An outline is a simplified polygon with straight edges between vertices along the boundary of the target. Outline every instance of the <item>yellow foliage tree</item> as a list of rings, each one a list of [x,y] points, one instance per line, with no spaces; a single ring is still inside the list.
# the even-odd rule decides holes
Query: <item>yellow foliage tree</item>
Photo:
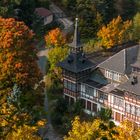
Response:
[[[36,135],[37,131],[38,131],[39,127],[43,127],[45,123],[45,122],[46,121],[42,120],[38,122],[36,126],[31,126],[27,125],[23,124],[25,125],[19,127],[14,131],[13,131],[6,136],[6,140],[41,140],[41,137]]]
[[[41,138],[39,136],[35,135],[35,134],[37,130],[37,128],[35,127],[31,127],[27,125],[23,125],[21,128],[21,126],[17,129],[15,130],[17,131],[12,131],[14,132],[10,133],[6,136],[6,140],[41,140]]]
[[[0,134],[1,139],[7,138],[5,139],[8,140],[20,140],[18,139],[25,140],[41,140],[41,137],[37,136],[36,134],[39,128],[44,126],[46,122],[46,120],[40,120],[34,125],[29,125],[29,121],[30,123],[32,120],[32,116],[25,112],[21,112],[19,113],[17,109],[13,105],[9,105],[6,103],[4,103],[0,109],[1,109],[0,114],[1,114],[0,119],[0,127],[2,131]]]
[[[96,119],[92,122],[81,122],[79,117],[75,117],[74,121],[72,123],[72,130],[69,131],[68,136],[66,136],[65,135],[64,140],[100,140],[104,139],[111,140],[138,140],[139,137],[140,139],[140,128],[139,128],[131,122],[127,121],[122,122],[120,126],[115,126],[113,122],[103,122],[102,120],[98,119]]]
[[[29,105],[33,108],[31,110],[28,106],[27,108],[29,102],[31,103],[32,101],[28,97],[29,101],[27,101],[27,95],[25,98],[25,95],[21,92],[19,88],[15,86],[13,89],[13,91],[11,88],[3,89],[0,90],[0,139],[3,140],[12,140],[13,137],[13,140],[19,140],[25,137],[25,133],[28,138],[29,136],[29,140],[33,138],[37,138],[40,136],[35,135],[38,129],[44,125],[46,121],[41,119],[40,118],[40,117],[35,114],[34,111],[41,113],[41,106],[40,106],[36,104],[31,104]],[[40,109],[38,112],[37,108],[40,107]],[[26,131],[28,132],[24,133],[22,133]],[[35,117],[39,117],[35,119]],[[34,96],[36,96],[35,94]]]
[[[113,138],[112,131],[114,129],[113,127],[109,127],[109,124],[102,121],[103,120],[97,119],[92,122],[80,122],[80,118],[79,117],[75,117],[74,121],[72,123],[72,129],[68,134],[68,136],[66,136],[65,135],[64,140],[96,140],[94,139],[99,140],[101,140],[103,138],[108,138],[106,139],[111,140]]]
[[[132,25],[132,21],[128,20],[123,22],[122,18],[119,15],[116,19],[114,18],[109,24],[108,23],[106,27],[105,25],[98,31],[97,35],[99,40],[99,46],[107,48],[110,48],[114,46],[115,45],[121,44],[128,41],[130,39],[129,32],[128,32],[130,28]]]
[[[48,52],[48,58],[51,65],[50,68],[51,71],[54,71],[52,70],[56,71],[56,70],[55,67],[56,69],[56,64],[61,61],[65,58],[68,52],[68,48],[67,47],[61,48],[63,47],[59,48],[61,47],[56,47],[52,49],[50,49],[52,50]]]
[[[119,135],[114,138],[117,140],[138,140],[140,137],[140,129],[136,124],[131,122],[127,120],[126,120],[119,125],[121,126],[116,127],[116,131],[120,132],[119,133]]]

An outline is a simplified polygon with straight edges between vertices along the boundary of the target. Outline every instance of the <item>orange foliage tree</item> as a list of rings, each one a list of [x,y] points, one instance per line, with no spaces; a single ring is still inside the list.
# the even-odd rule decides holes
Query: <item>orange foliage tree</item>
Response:
[[[50,47],[54,47],[61,46],[61,47],[65,45],[66,41],[66,40],[63,34],[59,28],[58,28],[51,30],[45,37],[47,47],[49,48]]]
[[[44,112],[43,107],[43,96],[42,92],[43,86],[40,80],[42,79],[42,75],[39,69],[37,62],[38,59],[36,54],[37,50],[33,44],[33,39],[34,35],[32,31],[22,22],[17,21],[13,18],[9,18],[5,19],[0,17],[0,123],[0,138],[9,140],[14,139],[42,139],[35,135],[40,126],[36,124],[36,123],[41,121],[41,117]],[[38,101],[37,103],[37,99],[41,99]],[[26,136],[24,135],[26,132]]]
[[[22,22],[16,21],[16,20],[12,18],[6,19],[0,17],[0,88],[7,87],[11,86],[12,87],[15,83],[21,86],[28,87],[34,87],[35,84],[39,82],[42,77],[41,78],[41,73],[38,67],[37,62],[36,50],[31,40],[33,39],[33,32]]]
[[[104,26],[98,31],[97,35],[99,40],[99,46],[105,47],[106,48],[110,48],[114,46],[115,45],[121,44],[130,40],[130,37],[129,30],[132,24],[132,23],[133,22],[128,20],[123,22],[122,18],[119,15],[115,20],[115,18],[108,24],[106,25],[108,26]]]

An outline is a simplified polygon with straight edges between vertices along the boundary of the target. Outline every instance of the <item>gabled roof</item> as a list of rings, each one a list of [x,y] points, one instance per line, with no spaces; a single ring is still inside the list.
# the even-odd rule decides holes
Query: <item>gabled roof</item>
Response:
[[[132,72],[132,66],[140,66],[140,45],[137,45],[130,48],[127,48],[121,51],[107,59],[103,62],[96,66],[98,67],[124,74],[128,74],[129,80],[124,83],[118,84],[113,84],[115,83],[108,84],[108,82],[102,74],[103,73],[98,73],[101,71],[95,71],[91,74],[90,78],[84,82],[89,85],[94,87],[98,84],[95,83],[100,83],[97,85],[102,85],[99,89],[105,92],[109,92],[115,95],[122,97],[124,96],[124,91],[127,91],[136,95],[140,98],[140,74],[136,72]]]
[[[36,8],[35,11],[38,15],[42,17],[46,17],[52,15],[52,12],[45,8],[41,7],[40,8]]]
[[[76,56],[76,55],[71,53],[65,60],[59,63],[59,66],[69,71],[76,73],[83,71],[87,69],[94,68],[96,67],[96,64],[93,63],[87,59],[82,56],[82,54],[80,54]]]
[[[139,46],[140,45],[136,45],[136,46],[129,48],[127,48],[123,50],[112,56],[103,62],[98,65],[97,67],[99,67],[110,70],[120,73],[125,74],[130,74],[131,72],[132,67],[131,64],[132,64],[136,61],[138,53],[137,54]]]
[[[118,53],[112,56],[97,66],[99,67],[111,70],[122,73],[124,73],[125,69],[125,56],[124,58],[125,54],[125,50],[123,50]]]

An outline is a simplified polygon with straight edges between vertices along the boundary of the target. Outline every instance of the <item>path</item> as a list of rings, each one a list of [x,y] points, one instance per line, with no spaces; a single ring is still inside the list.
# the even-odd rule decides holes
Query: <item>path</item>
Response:
[[[54,130],[52,126],[51,121],[50,114],[48,113],[49,111],[48,100],[46,92],[46,87],[44,90],[45,98],[44,107],[45,105],[45,110],[47,113],[47,124],[45,128],[46,129],[43,129],[40,131],[41,135],[43,138],[43,139],[48,138],[50,140],[62,140],[62,138],[60,138]],[[46,59],[47,55],[47,49],[43,48],[41,48],[37,55],[38,55],[39,58],[38,63],[41,70],[44,76],[46,75],[46,71],[47,57]]]
[[[71,31],[73,28],[73,22],[67,18],[66,17],[66,16],[63,17],[65,18],[61,18],[57,15],[59,15],[59,13],[64,15],[66,14],[56,5],[53,3],[51,3],[50,7],[50,11],[51,9],[52,13],[54,13],[54,14],[56,17],[58,21],[58,22],[63,23],[64,27],[64,31],[67,32]],[[58,14],[55,15],[56,12]]]

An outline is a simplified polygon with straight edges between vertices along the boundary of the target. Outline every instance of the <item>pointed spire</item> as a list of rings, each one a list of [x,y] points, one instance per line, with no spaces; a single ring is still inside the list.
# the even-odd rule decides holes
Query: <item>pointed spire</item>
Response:
[[[80,38],[80,36],[78,28],[78,18],[76,18],[75,21],[75,29],[74,33],[73,42],[71,43],[71,47],[76,48],[77,48],[81,47]]]

